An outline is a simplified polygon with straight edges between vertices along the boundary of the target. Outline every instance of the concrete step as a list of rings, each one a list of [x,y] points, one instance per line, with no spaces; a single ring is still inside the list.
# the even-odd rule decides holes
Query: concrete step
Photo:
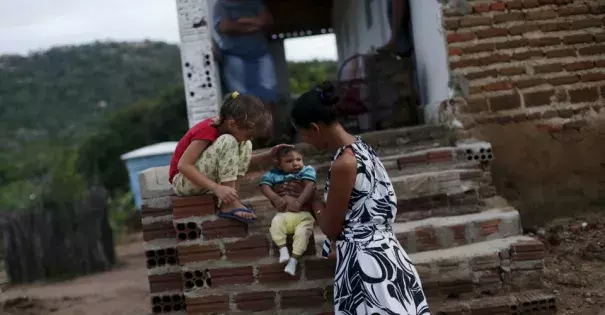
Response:
[[[401,128],[370,132],[359,135],[367,143],[381,156],[399,154],[415,150],[421,148],[428,148],[437,146],[452,145],[455,141],[451,133],[445,127],[436,125],[423,125],[419,126]],[[330,160],[331,156],[331,152],[317,150],[310,145],[304,143],[300,143],[295,145],[305,158],[308,164],[320,164]],[[269,166],[251,166],[250,172],[254,172],[267,170]],[[259,153],[265,152],[269,149],[261,149],[254,152]]]
[[[427,251],[449,248],[519,235],[522,231],[519,212],[511,207],[486,210],[480,213],[455,216],[430,218],[418,221],[394,223],[393,230],[402,246],[408,254]],[[322,247],[326,237],[317,226],[314,231],[315,244],[317,253],[321,255]]]
[[[408,256],[415,265],[430,303],[440,305],[448,299],[470,299],[480,297],[484,294],[496,295],[507,292],[531,289],[540,289],[544,254],[544,244],[526,236],[512,236],[453,248],[436,250],[412,254]],[[284,296],[297,296],[303,299],[309,299],[306,304],[295,306],[293,300],[288,308],[303,308],[309,305],[314,305],[318,308],[329,308],[334,271],[337,262],[332,259],[323,259],[311,256],[301,258],[296,276],[289,276],[283,272],[284,264],[277,263],[277,257],[269,257],[258,260],[244,260],[236,262],[222,260],[208,261],[183,267],[182,276],[190,279],[195,284],[184,291],[187,301],[195,301],[196,305],[201,305],[205,298],[212,296],[228,296],[232,300],[240,294],[254,295],[263,292],[268,296],[262,300],[274,301],[277,297],[282,299],[282,309]],[[264,307],[274,308],[273,304]],[[243,310],[239,307],[231,310]]]
[[[482,171],[477,169],[462,169],[450,169],[421,172],[413,172],[409,174],[391,177],[391,181],[397,194],[398,200],[410,200],[420,198],[433,197],[445,194],[452,195],[462,193],[474,189],[479,189],[483,183]],[[262,194],[259,189],[253,197],[242,199],[242,202],[249,204],[261,211],[270,206],[270,202]],[[317,187],[318,194],[322,194],[325,184],[320,182]]]

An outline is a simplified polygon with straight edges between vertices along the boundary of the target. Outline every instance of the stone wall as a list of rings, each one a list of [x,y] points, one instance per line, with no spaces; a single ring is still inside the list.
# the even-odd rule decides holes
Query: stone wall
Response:
[[[604,195],[601,180],[604,176],[605,154],[598,144],[603,142],[603,108],[605,97],[605,2],[594,0],[534,0],[480,1],[468,1],[466,15],[456,8],[443,8],[443,20],[447,41],[451,71],[465,76],[469,81],[469,94],[466,105],[461,107],[458,116],[470,135],[491,143],[498,158],[493,164],[494,183],[509,200],[515,202],[525,216],[537,219],[583,208],[600,201]],[[524,219],[524,224],[531,224],[533,220]]]

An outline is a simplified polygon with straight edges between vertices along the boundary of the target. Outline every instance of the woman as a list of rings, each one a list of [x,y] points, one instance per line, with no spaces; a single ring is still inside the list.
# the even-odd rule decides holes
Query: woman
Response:
[[[417,272],[407,255],[397,240],[391,228],[397,210],[395,192],[385,169],[373,149],[362,140],[347,133],[336,119],[333,107],[339,99],[334,96],[334,87],[328,83],[324,83],[318,88],[308,91],[296,100],[292,112],[292,120],[304,141],[318,148],[335,151],[324,192],[325,203],[323,209],[316,212],[320,227],[329,239],[336,240],[337,266],[334,281],[334,300],[335,314],[345,315],[360,314],[382,314],[413,315],[430,313]],[[337,189],[330,189],[332,183]]]

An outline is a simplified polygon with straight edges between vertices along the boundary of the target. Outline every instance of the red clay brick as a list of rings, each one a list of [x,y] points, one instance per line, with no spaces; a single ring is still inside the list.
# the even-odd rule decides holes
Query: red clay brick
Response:
[[[599,19],[591,18],[586,18],[588,19],[577,20],[572,22],[571,25],[571,29],[582,29],[596,27],[601,27],[603,22]]]
[[[535,73],[538,74],[547,73],[558,72],[563,70],[563,65],[560,63],[553,63],[551,64],[547,64],[535,66],[534,69]]]
[[[578,82],[580,79],[579,75],[570,75],[564,74],[566,75],[562,75],[546,79],[546,82],[550,84],[555,86],[572,84]]]
[[[565,48],[561,49],[557,49],[546,51],[545,54],[547,58],[555,58],[570,57],[574,57],[578,56],[575,50],[570,48]]]
[[[183,246],[179,245],[178,249],[179,253],[179,261],[183,264],[191,263],[196,262],[201,262],[209,260],[217,260],[221,258],[220,249],[215,245],[193,245]]]
[[[596,61],[595,62],[595,67],[596,67],[600,68],[605,67],[605,60],[598,60]]]
[[[594,73],[589,73],[581,75],[581,80],[584,82],[590,82],[601,81],[605,81],[605,72],[592,72]]]
[[[452,233],[453,237],[453,241],[456,245],[460,246],[466,244],[466,235],[465,231],[466,227],[465,225],[457,225],[455,226],[451,226],[450,229]]]
[[[276,293],[271,291],[267,291],[263,292],[256,292],[240,293],[236,295],[235,300],[238,310],[242,311],[253,312],[266,311],[271,310],[275,308],[275,301]]]
[[[568,71],[576,71],[590,69],[594,67],[594,65],[593,61],[578,61],[580,62],[576,62],[564,65],[564,68]]]
[[[605,4],[601,3],[602,4],[590,4],[590,12],[593,14],[600,14],[605,13]]]
[[[534,57],[543,57],[543,55],[542,51],[538,50],[527,50],[529,51],[514,53],[513,57],[511,58],[518,61],[522,60],[526,60],[531,59]]]
[[[530,21],[541,20],[552,19],[557,17],[557,12],[552,10],[543,10],[539,11],[530,11],[526,13],[526,20]]]
[[[555,22],[540,24],[539,27],[542,32],[551,32],[567,30],[570,28],[570,22],[562,21],[559,21]]]
[[[210,275],[212,279],[212,286],[214,287],[223,285],[242,284],[250,284],[254,281],[253,276],[253,271],[252,266],[245,266],[243,267],[239,267],[215,269],[210,270]]]
[[[267,238],[264,234],[248,237],[248,238],[231,243],[226,243],[225,246],[226,256],[228,260],[254,260],[269,256],[269,243]]]
[[[534,8],[540,6],[540,4],[538,0],[523,0],[524,9],[525,8]]]
[[[467,104],[466,111],[469,113],[477,113],[488,110],[488,106],[487,99],[483,96],[479,96],[477,97],[471,97],[467,100]]]
[[[158,239],[174,239],[176,236],[172,220],[167,222],[157,222],[143,225],[142,229],[144,241],[150,241]]]
[[[491,55],[484,57],[475,59],[478,64],[481,65],[485,66],[493,64],[509,62],[510,61],[512,57],[511,55],[503,54],[491,54]]]
[[[531,252],[527,252],[511,253],[511,260],[516,261],[529,261],[543,259],[545,255],[545,251],[533,251]]]
[[[567,45],[589,43],[593,41],[593,36],[590,34],[576,34],[574,35],[564,36],[563,39],[563,43]]]
[[[590,55],[605,54],[605,45],[591,45],[593,46],[584,47],[579,49],[579,54],[582,55]]]
[[[478,4],[473,6],[473,12],[478,13],[484,13],[490,11],[490,5],[485,3],[481,4]]]
[[[312,259],[305,261],[305,265],[306,275],[307,279],[311,280],[324,279],[331,279],[334,277],[336,265],[336,261],[333,259],[319,259],[311,260]]]
[[[464,59],[450,63],[451,68],[454,69],[470,67],[479,65],[477,60],[476,58],[472,58],[470,59]]]
[[[443,22],[443,25],[446,30],[455,30],[459,28],[459,19],[455,18],[457,19],[446,18]]]
[[[179,207],[197,206],[202,205],[215,204],[215,197],[211,195],[202,195],[198,196],[188,196],[184,197],[178,196],[172,196],[172,208]]]
[[[545,79],[538,77],[534,77],[532,78],[528,78],[518,79],[514,81],[515,85],[520,89],[527,88],[543,84],[545,83]]]
[[[524,93],[525,106],[528,107],[547,105],[551,103],[551,98],[554,94],[554,90],[543,90],[545,91],[540,91],[528,92]]]
[[[274,263],[276,264],[262,265],[259,266],[259,282],[262,284],[266,283],[285,282],[297,281],[300,277],[300,272],[298,272],[296,276],[290,276],[284,272],[285,264]]]
[[[463,53],[466,54],[477,53],[479,52],[492,51],[496,48],[495,47],[494,43],[482,43],[476,45],[470,46],[463,48]]]
[[[496,3],[492,3],[490,7],[490,10],[495,11],[505,11],[506,9],[506,4],[503,2],[494,2]]]
[[[489,69],[491,70],[485,70],[473,72],[466,74],[466,78],[470,80],[472,80],[489,77],[497,77],[498,73],[498,70],[494,69]]]
[[[508,36],[508,30],[503,28],[488,28],[490,29],[481,30],[476,32],[477,37],[480,39]]]
[[[560,44],[561,40],[559,37],[537,37],[539,38],[535,38],[529,39],[529,44],[532,46],[537,47],[552,46]]]
[[[520,75],[525,73],[525,68],[521,67],[508,67],[500,69],[499,68],[499,73],[503,75],[509,76],[514,75]]]
[[[438,161],[451,160],[453,156],[452,151],[450,150],[444,150],[440,151],[431,151],[427,153],[427,154],[429,161]]]
[[[538,2],[542,5],[552,4],[556,4],[556,0],[538,0]]]
[[[522,12],[509,12],[509,13],[494,15],[493,20],[493,22],[497,24],[502,23],[513,21],[519,21],[524,20],[524,16]]]
[[[511,40],[503,42],[495,43],[495,45],[496,49],[500,50],[501,49],[508,49],[515,48],[524,47],[528,45],[528,40],[524,38],[523,39],[519,39]]]
[[[473,33],[456,33],[452,34],[447,35],[447,39],[448,43],[463,42],[469,41],[475,39],[475,34]]]
[[[463,52],[461,48],[457,47],[450,47],[448,50],[449,57],[450,56],[458,56],[463,54]]]
[[[568,5],[570,6],[559,7],[557,11],[559,16],[569,16],[576,15],[585,14],[589,13],[589,8],[585,5]]]
[[[281,309],[298,308],[303,308],[311,306],[321,306],[325,302],[324,293],[323,289],[305,289],[301,290],[289,290],[281,292]]]
[[[519,10],[523,8],[523,1],[521,0],[511,0],[513,1],[508,1],[506,4],[507,9],[512,10]]]
[[[180,206],[182,207],[173,207],[173,217],[175,220],[180,219],[192,217],[203,217],[215,214],[216,209],[214,203],[210,204],[202,205]]]
[[[428,162],[428,158],[426,154],[422,153],[420,154],[407,155],[398,159],[398,165],[400,169],[405,165],[412,164],[424,163]]]
[[[594,41],[597,42],[605,42],[605,33],[596,33],[598,34],[594,34]]]
[[[156,293],[170,291],[178,291],[182,290],[182,284],[181,275],[179,271],[174,273],[169,273],[157,275],[149,275],[148,280],[151,293]]]
[[[206,221],[202,223],[202,233],[205,239],[211,239],[231,237],[244,237],[247,235],[247,231],[248,225],[241,222],[235,220],[225,219],[219,219],[211,221]]]
[[[598,91],[596,87],[583,87],[585,88],[571,89],[568,92],[569,96],[572,103],[593,102],[597,101],[599,97]]]
[[[498,91],[514,89],[512,88],[514,87],[512,83],[508,81],[500,81],[502,82],[498,82],[487,84],[483,86],[483,90],[488,91]]]
[[[539,26],[538,25],[530,24],[524,24],[520,25],[516,25],[508,28],[508,32],[512,35],[520,35],[526,33],[534,32],[539,30]]]
[[[433,250],[440,248],[434,229],[431,227],[419,227],[421,228],[416,228],[415,232],[417,244],[417,251],[419,252]]]
[[[216,295],[200,297],[191,298],[187,297],[186,300],[187,310],[187,314],[212,314],[225,313],[229,311],[229,295],[225,294],[226,295]]]
[[[492,111],[498,111],[519,108],[521,104],[520,99],[520,95],[515,92],[514,93],[495,96],[490,97],[489,100],[490,106]]]
[[[150,218],[164,216],[172,215],[172,208],[163,208],[165,209],[159,208],[151,208],[147,206],[143,205],[141,208],[141,214],[142,218]]]
[[[491,25],[491,20],[489,17],[477,16],[469,16],[462,18],[460,21],[460,26],[464,27],[483,26],[487,25]]]

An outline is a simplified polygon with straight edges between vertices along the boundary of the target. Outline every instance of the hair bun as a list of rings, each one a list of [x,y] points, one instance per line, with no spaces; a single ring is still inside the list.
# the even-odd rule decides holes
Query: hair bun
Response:
[[[326,81],[316,86],[316,90],[319,94],[322,103],[326,106],[332,106],[338,103],[340,99],[337,95],[336,92],[336,88],[331,82],[327,81]]]

